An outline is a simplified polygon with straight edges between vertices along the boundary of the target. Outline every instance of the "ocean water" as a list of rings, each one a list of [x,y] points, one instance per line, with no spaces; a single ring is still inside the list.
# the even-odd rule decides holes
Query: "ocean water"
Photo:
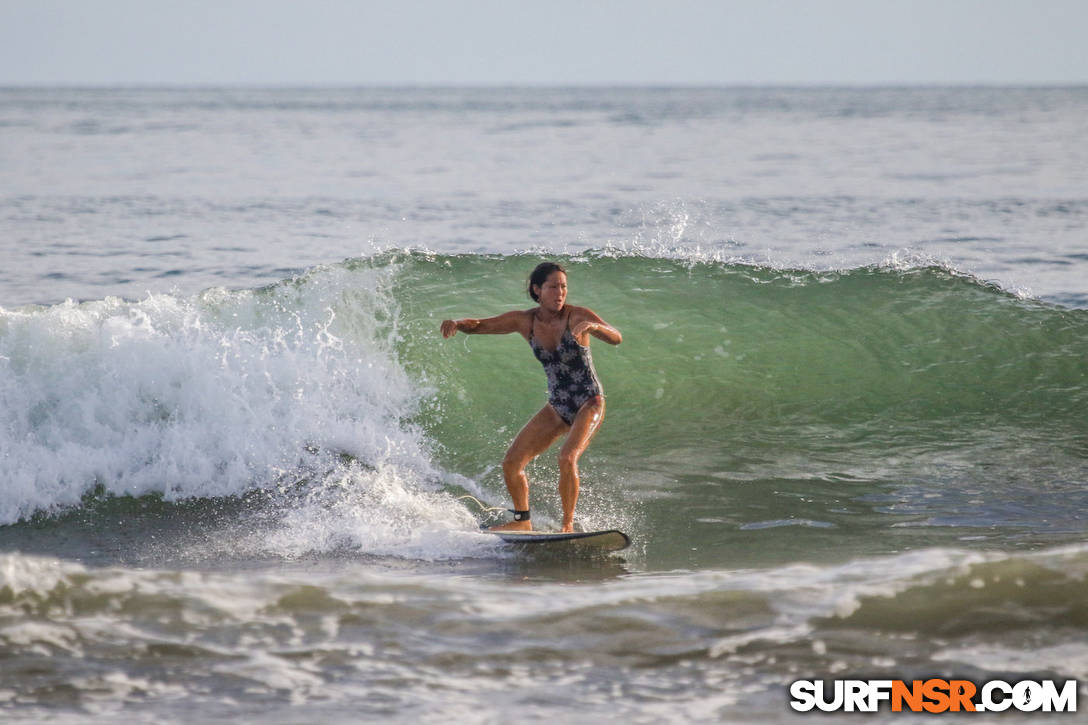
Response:
[[[792,721],[787,684],[801,678],[1088,679],[1088,88],[629,89],[0,89],[0,693],[0,719],[13,722],[496,722],[503,720],[674,722]],[[527,308],[525,276],[543,258],[568,267],[571,303],[588,305],[625,334],[622,346],[593,345],[609,413],[582,463],[581,526],[625,529],[633,547],[607,557],[516,551],[477,531],[507,501],[499,464],[510,439],[545,400],[543,372],[520,336],[438,336],[440,320]],[[534,523],[558,523],[555,450],[530,466]]]

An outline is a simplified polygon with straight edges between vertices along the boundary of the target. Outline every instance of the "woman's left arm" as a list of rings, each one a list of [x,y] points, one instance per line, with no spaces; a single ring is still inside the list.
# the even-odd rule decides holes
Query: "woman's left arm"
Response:
[[[588,308],[580,308],[579,321],[572,325],[571,332],[576,339],[580,339],[587,332],[597,338],[612,345],[619,345],[622,341],[622,335],[620,331],[606,322]]]

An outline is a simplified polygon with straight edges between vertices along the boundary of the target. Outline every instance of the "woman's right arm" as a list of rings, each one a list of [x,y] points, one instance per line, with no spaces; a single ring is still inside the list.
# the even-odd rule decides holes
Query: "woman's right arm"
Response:
[[[514,332],[519,332],[525,335],[526,313],[521,311],[512,311],[491,318],[479,319],[468,318],[456,320],[444,320],[441,324],[440,330],[443,337],[448,338],[454,335],[459,331],[468,334],[506,334]]]

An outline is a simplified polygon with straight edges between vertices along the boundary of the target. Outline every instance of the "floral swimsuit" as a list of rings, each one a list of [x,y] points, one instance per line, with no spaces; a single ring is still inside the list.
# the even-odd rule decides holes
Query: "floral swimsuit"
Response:
[[[548,350],[538,344],[532,335],[529,342],[534,354],[544,367],[548,382],[549,403],[568,425],[572,425],[579,410],[588,400],[604,393],[594,368],[589,347],[580,345],[570,331],[568,314],[566,327],[555,350]],[[534,328],[536,316],[534,311]]]

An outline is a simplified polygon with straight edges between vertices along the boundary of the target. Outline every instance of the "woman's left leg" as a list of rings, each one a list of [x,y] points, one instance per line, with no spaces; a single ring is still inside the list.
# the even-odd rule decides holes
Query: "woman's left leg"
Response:
[[[605,409],[605,398],[599,395],[588,400],[579,410],[559,454],[559,464],[560,472],[559,487],[563,511],[562,532],[573,532],[573,517],[579,491],[578,462],[603,420]]]
[[[511,497],[515,510],[529,510],[529,483],[524,471],[529,462],[552,446],[568,427],[556,411],[547,403],[522,429],[511,444],[504,457],[502,464],[504,480]],[[512,521],[489,528],[494,531],[528,531],[533,529],[531,521]]]

